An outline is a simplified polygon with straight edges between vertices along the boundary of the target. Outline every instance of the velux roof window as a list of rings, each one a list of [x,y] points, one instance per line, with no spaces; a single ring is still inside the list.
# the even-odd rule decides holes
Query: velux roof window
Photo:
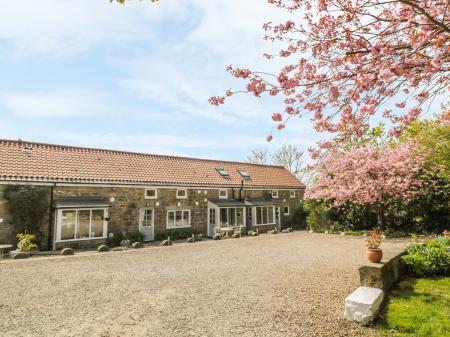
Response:
[[[223,168],[219,168],[217,169],[216,169],[219,174],[224,178],[225,178],[229,179],[230,177],[229,173]]]
[[[237,170],[239,173],[243,178],[248,180],[252,178],[251,177],[247,171],[243,170]]]

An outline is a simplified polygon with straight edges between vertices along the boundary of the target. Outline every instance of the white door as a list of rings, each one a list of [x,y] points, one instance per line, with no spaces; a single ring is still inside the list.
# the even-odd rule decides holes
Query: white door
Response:
[[[213,237],[215,235],[216,223],[216,209],[214,208],[209,208],[208,211],[208,235],[209,237]]]
[[[275,210],[275,217],[276,227],[279,229],[281,229],[280,212],[280,207],[276,207]]]
[[[145,208],[140,210],[139,230],[144,236],[144,241],[153,241],[154,239],[154,212],[153,208]]]

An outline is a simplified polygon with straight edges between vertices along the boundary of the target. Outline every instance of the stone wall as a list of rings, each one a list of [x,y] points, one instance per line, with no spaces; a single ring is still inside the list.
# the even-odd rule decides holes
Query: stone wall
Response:
[[[166,224],[168,210],[186,209],[191,211],[191,228],[199,233],[207,234],[207,219],[208,199],[219,199],[219,189],[187,188],[187,199],[176,199],[177,188],[157,188],[157,199],[145,199],[145,187],[109,187],[87,186],[55,186],[54,191],[54,199],[61,197],[101,197],[106,199],[110,206],[109,210],[108,233],[122,233],[132,230],[139,230],[139,213],[141,208],[154,208],[154,220],[155,236],[167,233]],[[281,224],[287,219],[283,214],[283,206],[289,206],[291,215],[303,200],[303,190],[296,190],[296,198],[290,198],[290,190],[279,190],[279,197],[272,200],[271,190],[243,190],[242,198],[260,198],[273,201],[277,206],[281,207]],[[6,242],[15,243],[16,230],[8,215],[1,195],[4,185],[0,185],[0,217],[4,219],[0,226],[0,243]],[[83,243],[69,244],[71,243],[58,244],[57,249],[66,246],[84,248],[91,244],[95,246],[99,244],[99,240],[88,240]],[[40,245],[41,249],[47,249],[48,233],[48,221],[43,225]],[[239,197],[239,188],[228,189],[228,199]],[[55,234],[51,232],[52,239]]]

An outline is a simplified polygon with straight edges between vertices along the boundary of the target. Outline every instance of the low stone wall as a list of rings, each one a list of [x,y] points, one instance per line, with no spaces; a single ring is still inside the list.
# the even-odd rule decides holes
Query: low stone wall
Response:
[[[398,281],[405,272],[406,268],[401,258],[401,256],[405,254],[404,252],[388,253],[389,254],[384,253],[385,255],[382,262],[379,264],[367,262],[367,263],[359,268],[360,280],[361,286],[382,289],[385,293],[389,291],[394,284]]]

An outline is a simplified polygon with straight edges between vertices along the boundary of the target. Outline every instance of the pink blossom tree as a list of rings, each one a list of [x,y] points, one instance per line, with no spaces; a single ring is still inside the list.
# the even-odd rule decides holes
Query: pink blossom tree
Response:
[[[378,207],[380,228],[384,229],[384,207],[393,200],[401,198],[402,200],[407,201],[420,192],[424,182],[417,177],[422,171],[425,160],[418,150],[417,145],[411,142],[401,144],[378,146],[372,144],[360,147],[354,147],[346,151],[333,148],[318,162],[316,179],[304,195],[306,199],[320,199],[329,200],[336,206],[348,203],[363,205],[374,205]]]
[[[277,55],[265,54],[268,59],[279,57],[289,59],[288,64],[273,74],[230,66],[226,69],[233,75],[247,82],[246,89],[241,91],[228,90],[224,96],[216,96],[209,98],[212,105],[224,104],[226,98],[238,92],[250,93],[258,97],[265,95],[284,95],[284,106],[273,114],[272,119],[276,124],[272,129],[283,129],[287,121],[294,117],[309,114],[316,130],[320,132],[338,132],[342,134],[362,135],[368,129],[370,117],[375,115],[393,122],[392,134],[400,134],[402,124],[409,124],[419,116],[426,105],[438,95],[449,89],[450,43],[450,0],[267,0],[271,4],[277,6],[296,16],[299,20],[276,24],[271,22],[265,23],[263,28],[266,32],[265,40],[280,41],[286,45]],[[395,106],[395,112],[386,108],[388,100],[391,107]],[[269,142],[272,138],[272,133],[266,138]]]

